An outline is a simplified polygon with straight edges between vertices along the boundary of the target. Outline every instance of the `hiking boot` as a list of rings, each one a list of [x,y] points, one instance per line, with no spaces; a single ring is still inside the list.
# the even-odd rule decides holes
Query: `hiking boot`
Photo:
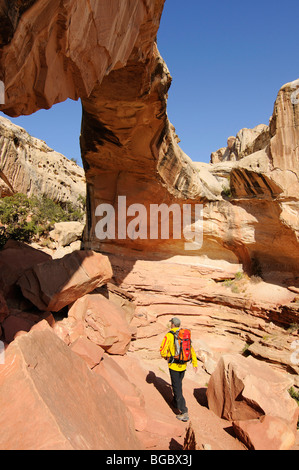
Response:
[[[182,413],[176,416],[176,418],[184,422],[186,422],[190,419],[189,418],[187,411],[186,413]]]

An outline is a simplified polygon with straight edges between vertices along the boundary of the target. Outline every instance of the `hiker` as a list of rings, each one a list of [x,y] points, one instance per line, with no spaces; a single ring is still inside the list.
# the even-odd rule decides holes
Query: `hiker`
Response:
[[[180,411],[176,418],[185,422],[189,420],[188,411],[182,389],[182,383],[187,366],[187,361],[191,361],[196,373],[197,371],[197,359],[195,351],[191,344],[191,339],[190,330],[186,330],[180,329],[181,321],[175,317],[170,320],[170,326],[171,330],[165,336],[160,347],[160,353],[162,357],[168,361],[172,387],[174,398],[172,403],[173,407]],[[187,349],[187,356],[179,358],[176,354],[175,336],[181,331],[182,335],[185,330],[189,335],[189,341],[185,342],[189,344],[189,352]]]

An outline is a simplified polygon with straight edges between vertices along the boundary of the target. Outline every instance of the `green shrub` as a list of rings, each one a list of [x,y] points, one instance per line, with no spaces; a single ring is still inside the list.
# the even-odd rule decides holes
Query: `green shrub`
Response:
[[[68,202],[64,207],[48,198],[35,196],[30,198],[23,194],[19,193],[11,197],[7,197],[0,200],[0,250],[4,246],[8,239],[13,239],[18,241],[29,242],[42,235],[46,235],[53,227],[56,222],[67,221],[80,221],[84,219],[84,214],[83,210],[74,207]]]
[[[289,393],[292,398],[296,401],[298,406],[299,406],[299,392],[297,391],[292,387],[289,389]],[[297,424],[297,429],[299,429],[299,418]]]
[[[299,407],[299,393],[298,391],[294,391],[296,390],[292,387],[289,389],[289,393],[292,398],[295,399],[295,400],[297,403]]]
[[[235,278],[238,282],[238,280],[242,280],[244,277],[244,273],[239,271],[239,273],[238,271],[235,275]]]
[[[228,187],[224,185],[222,185],[222,197],[231,198],[232,198],[232,193],[230,187]]]

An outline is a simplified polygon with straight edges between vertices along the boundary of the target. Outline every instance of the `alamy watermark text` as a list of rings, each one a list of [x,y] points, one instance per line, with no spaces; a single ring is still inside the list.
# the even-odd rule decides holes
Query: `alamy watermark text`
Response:
[[[148,239],[155,240],[184,240],[186,250],[201,249],[203,241],[203,204],[173,204],[169,206],[166,204],[150,204],[148,208],[144,205],[139,203],[135,203],[127,207],[127,203],[126,196],[118,196],[117,209],[111,204],[104,203],[97,206],[95,213],[96,218],[100,218],[96,225],[95,230],[96,237],[100,240],[144,240]]]

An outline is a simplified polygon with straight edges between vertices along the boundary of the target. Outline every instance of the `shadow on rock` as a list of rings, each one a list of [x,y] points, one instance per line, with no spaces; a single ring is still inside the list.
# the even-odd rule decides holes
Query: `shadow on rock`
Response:
[[[207,388],[195,388],[193,394],[198,403],[202,406],[208,408],[208,402],[206,392],[207,392]]]
[[[157,390],[161,395],[167,404],[172,410],[172,411],[176,411],[172,404],[173,399],[172,388],[170,384],[163,379],[157,376],[156,375],[153,371],[149,371],[149,372],[146,378],[147,383],[151,384],[152,383]]]

